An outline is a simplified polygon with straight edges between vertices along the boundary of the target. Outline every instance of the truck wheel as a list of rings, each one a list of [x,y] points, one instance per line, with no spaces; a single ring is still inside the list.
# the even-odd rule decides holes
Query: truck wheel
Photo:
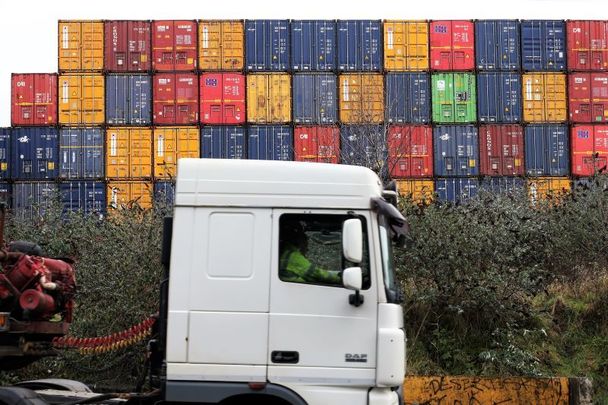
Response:
[[[0,389],[0,404],[5,405],[48,405],[37,393],[31,390],[23,388],[17,387],[5,387]]]

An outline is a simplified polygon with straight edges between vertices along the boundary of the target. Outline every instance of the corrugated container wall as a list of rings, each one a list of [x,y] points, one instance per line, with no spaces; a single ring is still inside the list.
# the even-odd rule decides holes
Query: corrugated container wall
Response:
[[[336,69],[336,22],[329,20],[291,20],[291,67],[292,71],[333,71]]]
[[[106,123],[113,125],[150,125],[152,104],[151,95],[152,89],[151,76],[147,75],[124,75],[107,75],[105,88],[106,92]]]
[[[140,178],[144,179],[152,177],[152,131],[150,128],[138,127],[113,127],[106,130],[106,178],[111,179],[133,179]]]
[[[435,176],[444,176],[448,177],[455,176],[475,176],[479,174],[479,163],[478,165],[479,154],[478,131],[476,127],[471,125],[466,125],[462,126],[434,126],[433,133],[434,171]]]
[[[569,159],[570,151],[568,129],[568,125],[530,125],[525,127],[525,162],[526,174],[529,176],[565,176],[569,174]]]
[[[104,67],[104,22],[91,20],[87,21],[78,20],[64,21],[60,20],[58,23],[58,43],[59,49],[58,56],[59,72],[97,71],[101,72]]]
[[[141,181],[109,181],[106,186],[107,204],[109,214],[113,210],[118,210],[128,208],[139,207],[143,209],[148,209],[152,207],[153,184],[151,182]]]
[[[154,183],[154,200],[153,202],[154,206],[163,205],[169,208],[173,207],[174,203],[175,195],[175,183],[171,181],[159,181]]]
[[[529,179],[527,184],[528,196],[533,203],[543,200],[554,199],[558,199],[569,193],[571,190],[571,182],[569,178],[557,177],[548,177],[544,178]]]
[[[59,117],[58,121],[60,125],[76,126],[81,125],[94,125],[103,124],[105,119],[105,84],[103,75],[75,74],[59,75],[58,91],[59,95],[58,100]]]
[[[148,21],[106,21],[104,24],[105,35],[104,48],[104,66],[106,71],[111,72],[148,72],[151,68],[151,23]]]
[[[392,178],[433,177],[433,132],[431,126],[414,126],[396,125],[389,127],[387,137],[389,170]]]
[[[245,23],[245,43],[246,67],[247,71],[285,71],[289,70],[289,55],[290,51],[289,30],[289,20],[247,20]]]
[[[376,123],[383,122],[384,118],[384,89],[383,76],[380,74],[368,73],[351,73],[339,75],[339,115],[341,123]]]
[[[33,219],[42,216],[56,203],[58,196],[58,186],[56,183],[44,182],[16,182],[13,186],[13,207],[16,217],[23,219]]]
[[[294,113],[293,121],[297,124],[334,124],[337,120],[337,79],[336,75],[329,73],[304,73],[293,75],[293,115]]]
[[[591,21],[571,20],[566,22],[567,29],[568,63],[568,69],[575,71],[608,70],[608,21]]]
[[[523,75],[522,80],[523,106],[523,120],[526,122],[565,122],[567,118],[566,79],[566,75],[559,73],[529,73]]]
[[[13,188],[11,183],[4,181],[0,181],[0,201],[5,203],[8,208],[12,208]]]
[[[340,161],[344,164],[364,166],[375,170],[379,170],[386,166],[387,156],[388,158],[386,136],[384,129],[381,125],[343,125],[341,128],[340,154],[341,153]]]
[[[522,64],[523,71],[560,71],[566,69],[566,43],[565,22],[560,20],[532,20],[521,22]]]
[[[12,132],[12,128],[0,128],[0,179],[10,179],[11,175],[10,164],[11,166],[12,152],[11,154],[12,140],[11,134]]]
[[[338,71],[381,71],[383,67],[382,44],[382,35],[381,22],[373,20],[338,20],[337,25],[338,65]]]
[[[521,77],[520,73],[500,72],[494,72],[488,73],[480,72],[477,76],[477,108],[479,121],[483,123],[509,123],[520,122],[522,118]]]
[[[458,178],[452,177],[450,178],[438,178],[435,182],[435,193],[439,201],[444,202],[448,202],[458,204],[476,196],[478,194],[480,183],[478,178]]]
[[[152,22],[152,53],[153,59],[152,66],[155,71],[194,71],[197,67],[197,61],[198,57],[197,52],[197,25],[196,21],[182,20],[178,21],[172,20],[165,20]]]
[[[338,163],[340,154],[340,129],[336,126],[296,126],[294,132],[294,160],[301,161],[327,163]]]
[[[154,167],[154,177],[162,179],[174,179],[177,174],[177,161],[181,158],[200,158],[200,135],[198,127],[158,127],[154,129],[154,157],[153,161]]]
[[[13,128],[11,138],[11,178],[14,180],[33,180],[56,179],[58,175],[58,153],[59,149],[58,134],[58,130],[53,127],[34,127],[24,128]]]
[[[429,69],[428,34],[428,22],[422,21],[386,20],[383,25],[384,29],[384,69],[387,71],[420,71]]]
[[[274,160],[293,161],[293,138],[292,127],[285,125],[254,125],[248,127],[248,138],[247,136],[248,151],[247,158],[258,160]]]
[[[243,69],[244,65],[244,25],[242,21],[213,21],[207,20],[198,22],[198,41],[199,69],[206,71],[215,71],[219,70],[230,71],[238,71]]]
[[[479,129],[480,167],[480,174],[487,176],[524,176],[524,138],[523,127],[516,125],[482,125]]]
[[[61,128],[59,131],[59,176],[63,179],[101,179],[105,177],[104,153],[104,136],[101,128]]]
[[[201,129],[201,144],[200,148],[201,152],[200,157],[205,158],[232,159],[246,159],[246,131],[245,127],[235,126],[203,126]]]
[[[279,73],[261,73],[247,75],[247,119],[249,123],[287,123],[291,121],[291,78],[289,74]]]
[[[434,180],[396,180],[397,190],[400,197],[410,200],[417,204],[429,205],[434,199]]]
[[[522,193],[526,186],[526,182],[524,178],[518,177],[485,177],[481,180],[480,189],[493,194],[501,194],[499,195]]]
[[[475,122],[477,119],[476,106],[476,90],[475,75],[471,73],[438,73],[432,75],[432,117],[434,122],[439,123],[462,123]]]
[[[513,20],[477,20],[475,23],[475,45],[476,63],[477,69],[482,70],[517,71],[521,68],[520,55],[520,26],[519,21]]]
[[[244,123],[246,119],[246,107],[245,103],[246,95],[246,80],[244,75],[237,73],[219,73],[203,73],[200,77],[199,81],[200,85],[200,121],[204,124],[235,124]]]
[[[92,214],[101,216],[105,214],[107,201],[106,192],[106,184],[103,182],[81,181],[60,182],[59,189],[60,197],[64,212],[80,212],[86,215]]]
[[[153,124],[168,125],[198,124],[199,100],[198,91],[199,87],[198,82],[198,75],[189,73],[165,73],[153,75]]]
[[[572,175],[579,176],[592,176],[598,174],[599,170],[605,170],[608,163],[608,125],[574,125],[571,129],[571,145]]]
[[[474,48],[475,44],[474,23],[470,21],[456,20],[445,20],[443,21],[432,21],[430,24],[430,53],[431,69],[443,71],[452,70],[471,70],[475,68],[475,61]]]
[[[429,73],[387,73],[385,76],[385,105],[387,117],[389,123],[409,123],[424,124],[430,122],[431,109]]]
[[[603,122],[608,122],[608,73],[573,73],[568,76],[569,113],[571,121],[580,123]]]
[[[16,126],[48,126],[57,124],[57,74],[43,74],[12,74],[11,81],[11,125]]]

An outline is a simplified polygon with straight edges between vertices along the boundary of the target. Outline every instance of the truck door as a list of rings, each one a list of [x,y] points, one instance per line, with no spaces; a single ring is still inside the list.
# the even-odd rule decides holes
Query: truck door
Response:
[[[370,218],[366,212],[334,211],[273,210],[273,228],[269,333],[268,381],[283,384],[293,383],[314,385],[373,386],[375,380],[377,313],[377,289],[374,272],[370,271]],[[363,271],[363,289],[364,303],[357,307],[349,303],[349,298],[354,292],[343,288],[339,273],[343,268],[356,266],[344,259],[342,253],[342,223],[355,215],[361,219],[364,231],[364,259],[360,265]]]

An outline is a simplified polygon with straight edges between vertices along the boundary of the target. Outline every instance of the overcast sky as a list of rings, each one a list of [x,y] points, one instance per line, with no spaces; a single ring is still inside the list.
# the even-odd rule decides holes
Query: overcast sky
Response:
[[[547,19],[608,19],[608,0],[484,0],[292,0],[274,1],[252,0],[149,0],[145,1],[133,0],[35,0],[0,0],[0,122],[0,126],[10,126],[10,83],[11,73],[57,72],[57,19],[253,19],[276,18],[305,19],[456,19],[492,18]]]

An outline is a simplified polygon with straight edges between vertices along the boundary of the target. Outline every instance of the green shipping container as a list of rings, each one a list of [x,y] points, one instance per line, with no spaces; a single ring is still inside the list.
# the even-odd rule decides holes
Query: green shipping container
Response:
[[[471,73],[440,73],[432,75],[432,116],[433,122],[440,123],[470,123],[477,121],[476,106],[476,90],[475,75]]]

